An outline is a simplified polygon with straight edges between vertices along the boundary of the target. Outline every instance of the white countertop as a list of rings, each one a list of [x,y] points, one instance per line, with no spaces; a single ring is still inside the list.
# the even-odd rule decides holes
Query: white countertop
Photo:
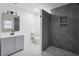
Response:
[[[0,34],[0,38],[5,38],[17,36],[24,35],[21,33],[14,33],[14,35],[11,35],[6,33],[4,34]]]

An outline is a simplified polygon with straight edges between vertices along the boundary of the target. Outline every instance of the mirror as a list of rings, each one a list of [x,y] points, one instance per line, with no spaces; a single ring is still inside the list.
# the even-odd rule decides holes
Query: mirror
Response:
[[[19,16],[10,14],[4,13],[2,13],[2,29],[3,33],[5,30],[6,32],[9,31],[19,31]]]
[[[9,21],[5,20],[4,23],[4,28],[7,29],[12,29],[12,21]]]

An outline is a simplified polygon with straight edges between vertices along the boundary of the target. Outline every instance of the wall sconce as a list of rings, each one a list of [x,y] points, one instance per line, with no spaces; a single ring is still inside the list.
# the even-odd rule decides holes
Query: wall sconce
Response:
[[[8,9],[7,14],[17,15],[17,13],[12,11],[9,11]]]

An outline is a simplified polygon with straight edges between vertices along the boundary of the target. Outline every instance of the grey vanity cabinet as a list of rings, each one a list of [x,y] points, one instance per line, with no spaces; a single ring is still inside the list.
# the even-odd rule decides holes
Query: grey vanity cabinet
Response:
[[[15,36],[9,37],[1,38],[1,48],[0,51],[1,49],[0,53],[2,56],[6,56],[16,52],[21,50],[24,49],[24,35],[17,35],[19,36]]]
[[[15,41],[14,37],[7,37],[9,38],[5,38],[1,39],[1,55],[4,56],[11,54],[14,52],[15,52],[14,45],[14,39]]]
[[[24,37],[23,35],[20,36],[16,36],[15,44],[15,48],[17,52],[18,51],[22,49],[24,49],[24,39],[23,41]]]

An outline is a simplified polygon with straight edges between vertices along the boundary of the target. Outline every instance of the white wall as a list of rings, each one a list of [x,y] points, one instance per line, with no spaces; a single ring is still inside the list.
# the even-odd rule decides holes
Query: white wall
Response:
[[[7,10],[9,10],[17,12],[17,13],[20,17],[20,32],[24,34],[25,38],[24,36],[26,42],[28,42],[24,44],[26,44],[31,42],[31,32],[35,32],[40,33],[39,30],[40,32],[40,21],[39,23],[40,19],[39,21],[39,16],[32,13],[19,8],[11,5],[9,4],[0,4],[0,29],[1,29],[1,19],[2,21],[1,16],[2,12],[7,12]],[[3,32],[0,30],[0,33],[4,33]]]

